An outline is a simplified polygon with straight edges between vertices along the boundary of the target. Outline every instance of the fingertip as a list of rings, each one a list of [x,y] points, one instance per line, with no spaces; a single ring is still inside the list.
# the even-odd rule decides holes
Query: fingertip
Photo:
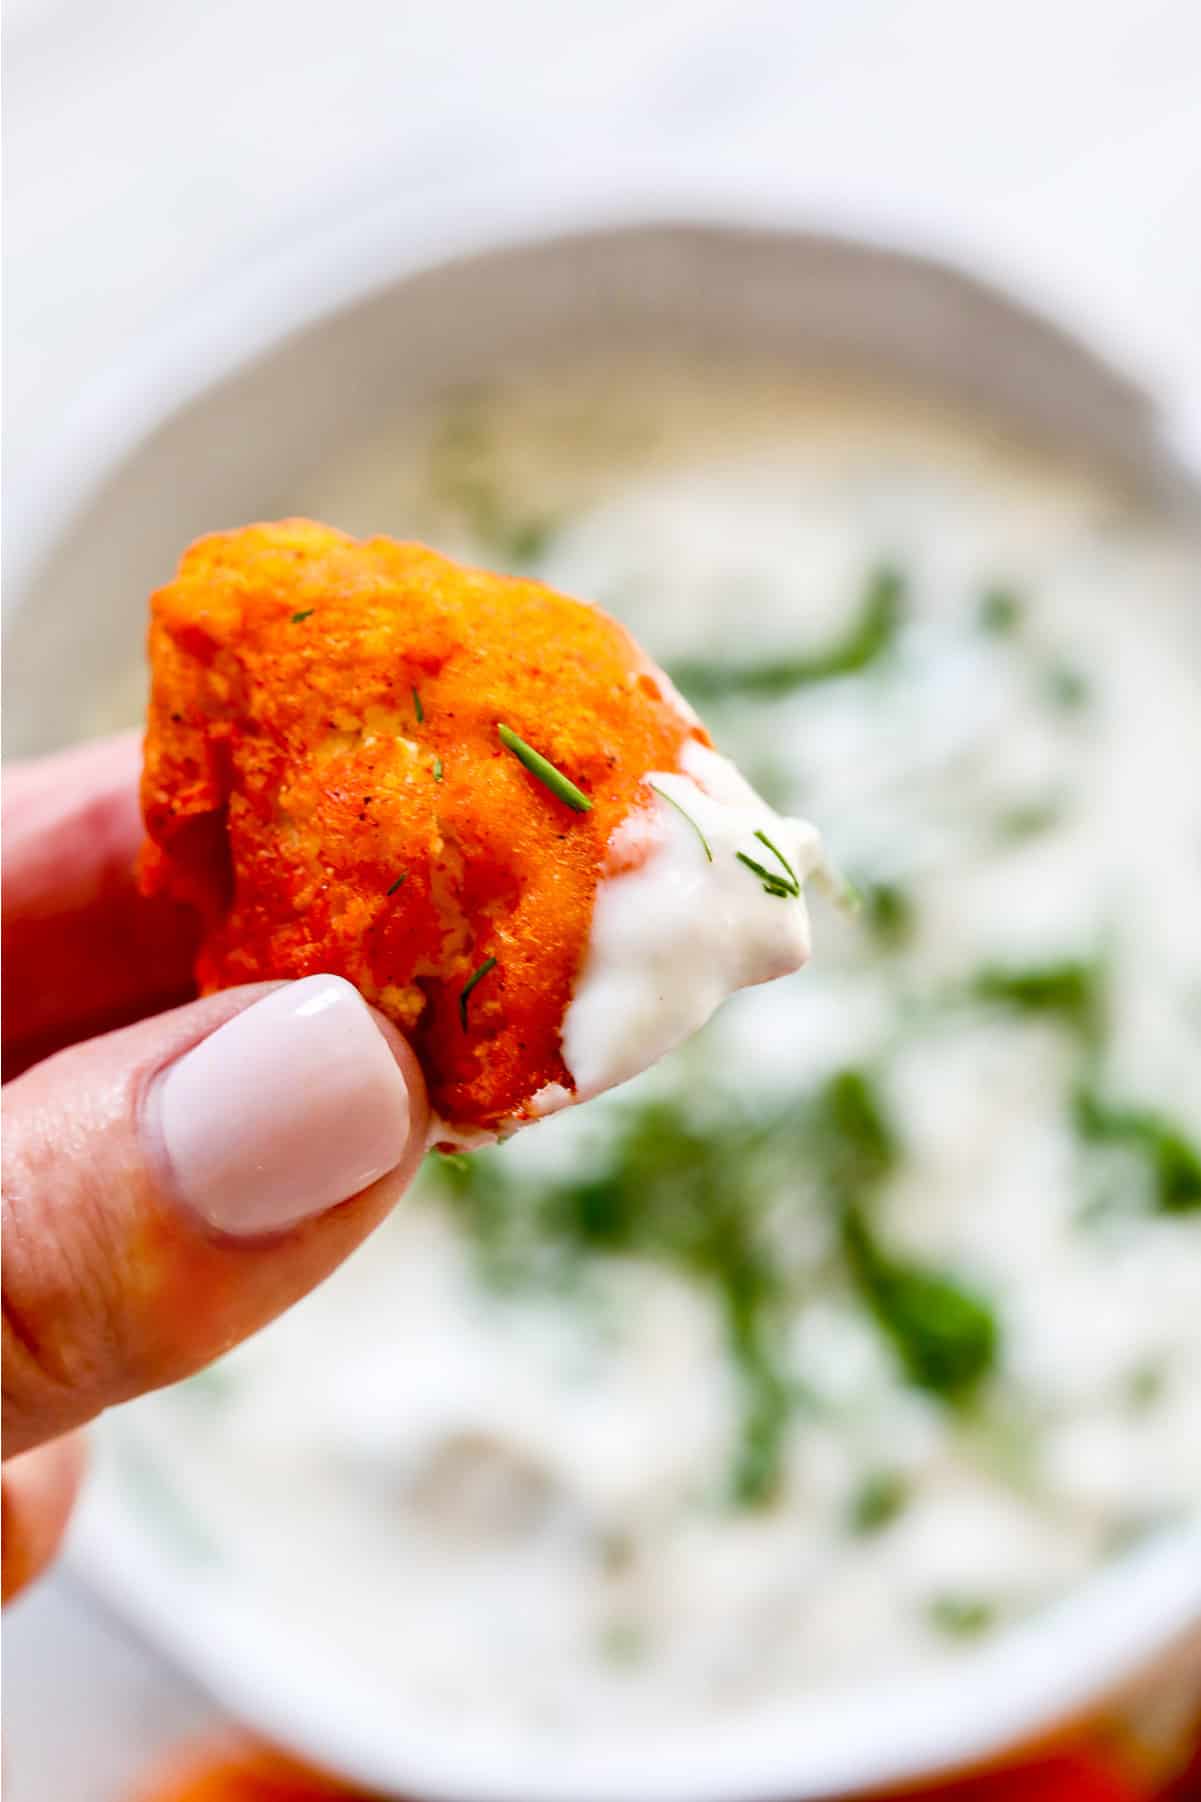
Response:
[[[58,1054],[5,1088],[5,1297],[20,1333],[6,1353],[6,1435],[14,1451],[42,1444],[115,1403],[185,1376],[271,1320],[330,1274],[396,1205],[422,1160],[429,1128],[429,1108],[418,1062],[402,1037],[339,976],[223,992]]]
[[[13,1458],[5,1464],[0,1492],[2,1499],[2,1595],[5,1603],[37,1577],[56,1554],[81,1486],[86,1466],[86,1445],[82,1434],[73,1433]]]
[[[173,1195],[214,1232],[237,1239],[283,1233],[332,1209],[380,1181],[414,1169],[424,1147],[429,1115],[421,1073],[410,1048],[347,980],[323,973],[281,985],[229,1020],[161,1072],[148,1099],[148,1125]]]

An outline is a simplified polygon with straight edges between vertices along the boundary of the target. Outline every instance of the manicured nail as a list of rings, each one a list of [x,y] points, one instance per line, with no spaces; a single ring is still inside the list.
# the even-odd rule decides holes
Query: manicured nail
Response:
[[[410,1101],[403,1075],[363,999],[346,980],[320,974],[283,986],[230,1020],[165,1071],[151,1096],[151,1121],[179,1198],[217,1231],[242,1237],[277,1232],[327,1210],[395,1168],[404,1154],[410,1131]]]

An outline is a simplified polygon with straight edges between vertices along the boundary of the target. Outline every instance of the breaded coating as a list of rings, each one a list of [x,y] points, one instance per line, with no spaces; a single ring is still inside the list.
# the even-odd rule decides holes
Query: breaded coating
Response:
[[[561,1054],[560,1029],[588,938],[593,902],[613,828],[641,800],[645,772],[676,770],[688,739],[710,742],[624,629],[602,612],[541,585],[459,566],[424,547],[380,538],[359,542],[320,524],[297,519],[206,537],[186,552],[175,580],[153,595],[149,646],[153,677],[142,798],[147,835],[139,872],[146,893],[167,893],[200,909],[205,931],[196,971],[202,990],[328,970],[346,977],[408,1036],[420,1056],[437,1115],[459,1128],[501,1131],[531,1115],[531,1100],[547,1085],[574,1086]],[[577,812],[519,762],[497,733],[502,723],[544,756],[592,802]]]

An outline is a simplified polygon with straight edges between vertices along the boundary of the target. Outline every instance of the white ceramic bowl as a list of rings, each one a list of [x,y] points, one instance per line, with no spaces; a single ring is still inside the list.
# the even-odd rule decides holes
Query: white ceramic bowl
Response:
[[[644,207],[635,224],[602,205],[493,197],[483,231],[459,214],[420,225],[377,214],[283,253],[114,373],[13,508],[6,624],[7,748],[28,754],[77,737],[94,699],[123,676],[143,629],[146,592],[168,573],[182,543],[204,530],[287,509],[290,490],[314,462],[367,435],[431,391],[488,374],[502,360],[539,351],[626,345],[767,351],[797,364],[878,373],[955,402],[1065,456],[1103,464],[1167,509],[1188,503],[1190,485],[1166,447],[1152,403],[1060,329],[969,278],[923,259],[796,230],[780,219],[729,225],[712,206],[689,205],[686,223]],[[1155,1539],[1034,1620],[941,1671],[763,1708],[720,1727],[704,1721],[654,1742],[551,1749],[531,1739],[491,1741],[468,1729],[452,1740],[365,1692],[317,1635],[306,1643],[164,1551],[101,1480],[80,1516],[72,1554],[90,1580],[245,1721],[318,1762],[382,1791],[462,1802],[780,1802],[894,1785],[1002,1755],[1156,1685],[1160,1669],[1201,1631],[1201,1523]]]

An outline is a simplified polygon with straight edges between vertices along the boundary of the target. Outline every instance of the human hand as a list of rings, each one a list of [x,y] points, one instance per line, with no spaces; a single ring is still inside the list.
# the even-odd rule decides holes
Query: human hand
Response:
[[[386,1215],[410,1181],[425,1149],[429,1113],[420,1068],[401,1036],[339,977],[316,975],[296,983],[255,985],[170,1007],[189,994],[194,931],[187,914],[136,894],[138,739],[130,734],[9,770],[4,781],[3,1377],[3,1591],[6,1599],[52,1557],[68,1517],[83,1463],[75,1430],[111,1405],[185,1377],[264,1325],[324,1278]]]

